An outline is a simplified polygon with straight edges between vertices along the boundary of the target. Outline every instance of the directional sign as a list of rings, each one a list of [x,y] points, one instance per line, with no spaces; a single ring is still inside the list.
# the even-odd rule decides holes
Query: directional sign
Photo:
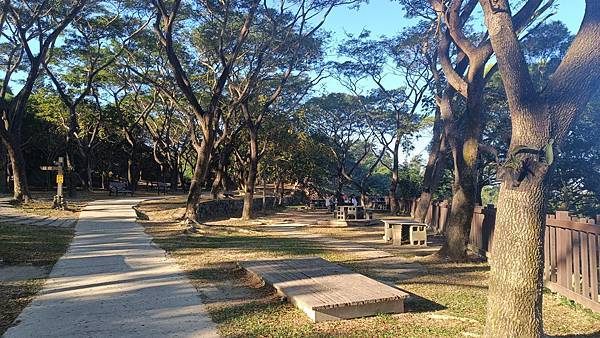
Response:
[[[64,176],[62,175],[57,175],[56,178],[56,182],[57,184],[61,184],[64,183]]]
[[[57,171],[61,169],[63,167],[59,166],[41,166],[40,169],[44,171]]]

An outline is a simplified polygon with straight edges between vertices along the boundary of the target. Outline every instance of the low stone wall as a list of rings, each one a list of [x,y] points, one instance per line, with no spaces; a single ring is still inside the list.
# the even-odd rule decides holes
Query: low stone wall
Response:
[[[243,199],[223,199],[219,200],[213,200],[200,203],[198,207],[198,213],[199,217],[198,221],[202,221],[236,217],[241,217],[243,206]],[[262,197],[256,197],[253,202],[253,210],[258,211],[262,210]],[[266,197],[266,210],[272,210],[275,203],[274,197]]]

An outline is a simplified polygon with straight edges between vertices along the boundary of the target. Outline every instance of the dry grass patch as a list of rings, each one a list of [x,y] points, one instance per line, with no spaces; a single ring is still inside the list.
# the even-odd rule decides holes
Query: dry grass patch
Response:
[[[25,278],[13,280],[0,280],[0,327],[0,334],[2,334],[32,299],[35,294],[40,290],[47,275],[51,268],[67,249],[74,233],[74,229],[10,225],[0,225],[0,264],[15,266],[43,266],[43,278]]]

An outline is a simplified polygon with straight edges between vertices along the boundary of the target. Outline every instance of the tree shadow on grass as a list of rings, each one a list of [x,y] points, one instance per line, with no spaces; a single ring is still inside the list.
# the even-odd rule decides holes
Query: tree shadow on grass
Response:
[[[328,250],[320,244],[296,238],[287,238],[264,236],[252,236],[228,235],[226,236],[211,236],[183,237],[164,239],[154,239],[164,248],[175,251],[179,249],[188,249],[192,248],[205,249],[229,249],[237,251],[264,251],[280,255],[317,255],[326,253]]]

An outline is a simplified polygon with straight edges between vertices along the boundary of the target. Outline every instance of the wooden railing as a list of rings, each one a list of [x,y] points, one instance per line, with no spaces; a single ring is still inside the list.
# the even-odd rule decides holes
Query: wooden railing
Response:
[[[596,219],[572,217],[567,211],[560,211],[553,215],[548,215],[546,221],[544,248],[544,280],[546,287],[582,305],[600,313],[600,255],[600,214]],[[469,237],[469,249],[479,253],[488,256],[494,236],[496,210],[492,204],[486,207],[475,207]],[[433,231],[440,233],[444,233],[451,206],[445,201],[431,203],[425,220]]]
[[[586,218],[582,219],[571,217],[568,212],[557,212],[556,215],[548,215],[546,222],[544,259],[545,263],[544,275],[545,285],[553,291],[561,294],[595,311],[600,312],[599,285],[599,253],[600,225],[596,225],[596,220]]]

